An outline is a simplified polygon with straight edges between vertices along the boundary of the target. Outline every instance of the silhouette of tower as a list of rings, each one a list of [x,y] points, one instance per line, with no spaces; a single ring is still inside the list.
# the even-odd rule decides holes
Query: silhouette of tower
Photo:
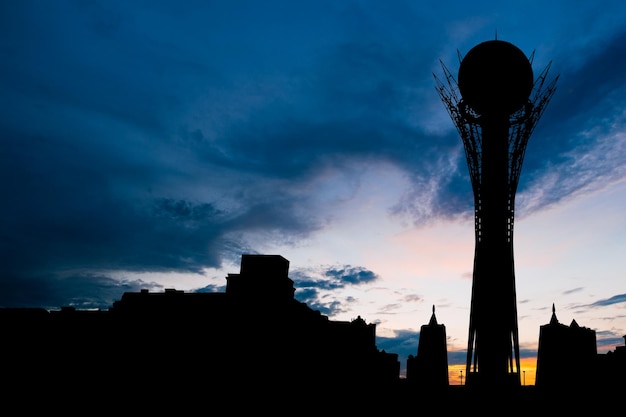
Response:
[[[417,352],[417,356],[409,355],[407,362],[407,381],[422,388],[438,389],[449,386],[447,351],[446,332],[445,325],[438,323],[435,314],[435,307],[433,304],[432,313],[429,323],[421,326]]]
[[[445,83],[435,76],[437,92],[445,105],[462,139],[474,195],[475,246],[466,372],[466,385],[495,386],[520,385],[520,367],[513,250],[513,229],[515,196],[527,142],[544,109],[554,92],[557,78],[545,84],[550,64],[533,80],[532,58],[527,58],[522,51],[512,44],[501,40],[490,40],[476,45],[462,59],[459,53],[460,64],[457,82],[442,62]]]

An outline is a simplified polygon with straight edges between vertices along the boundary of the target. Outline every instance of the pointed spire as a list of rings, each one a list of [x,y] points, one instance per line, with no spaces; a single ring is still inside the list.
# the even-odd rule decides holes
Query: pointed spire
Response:
[[[555,305],[553,302],[552,309],[552,314],[550,322],[550,324],[557,324],[559,323],[555,313]]]
[[[434,326],[432,325],[437,325],[437,321],[435,315],[435,305],[433,305],[432,310],[432,315],[430,319],[429,325]]]

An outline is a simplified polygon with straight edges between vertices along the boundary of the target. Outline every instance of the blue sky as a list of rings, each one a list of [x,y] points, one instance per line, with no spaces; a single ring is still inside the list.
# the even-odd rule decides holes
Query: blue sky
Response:
[[[1,208],[0,306],[106,308],[125,291],[151,290],[224,291],[226,274],[238,272],[241,253],[280,254],[289,260],[298,298],[337,321],[362,317],[377,324],[379,346],[405,357],[416,352],[418,328],[429,320],[434,304],[438,321],[446,325],[451,362],[463,362],[467,343],[473,255],[473,196],[461,140],[436,91],[433,73],[441,77],[440,59],[455,75],[461,56],[478,43],[495,38],[511,42],[532,58],[535,75],[551,63],[549,76],[559,76],[556,91],[528,143],[517,194],[514,244],[521,354],[531,357],[536,353],[540,325],[549,322],[553,302],[560,321],[596,329],[600,353],[622,344],[626,328],[626,165],[626,6],[620,1],[583,2],[561,1],[456,2],[378,1],[44,1],[4,1],[0,5],[0,184],[4,198]]]

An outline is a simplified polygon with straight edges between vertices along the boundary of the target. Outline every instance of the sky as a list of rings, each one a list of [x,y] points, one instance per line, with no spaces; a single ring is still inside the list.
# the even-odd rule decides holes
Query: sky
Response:
[[[438,323],[445,325],[452,384],[457,382],[466,360],[474,247],[473,195],[462,141],[435,88],[435,77],[443,77],[441,62],[456,76],[461,58],[476,44],[495,38],[513,43],[531,58],[535,77],[549,65],[548,79],[558,76],[555,92],[528,142],[516,197],[514,248],[519,336],[523,371],[533,383],[540,325],[549,323],[554,303],[559,322],[595,329],[599,354],[624,344],[626,329],[626,35],[626,5],[621,1],[358,1],[164,1],[15,0],[0,2],[0,165],[0,307],[106,309],[126,291],[151,290],[224,291],[227,273],[238,273],[243,253],[278,254],[288,259],[297,299],[337,321],[359,317],[376,324],[377,348],[399,355],[403,374],[408,354],[416,355],[420,327],[428,323],[434,306]]]

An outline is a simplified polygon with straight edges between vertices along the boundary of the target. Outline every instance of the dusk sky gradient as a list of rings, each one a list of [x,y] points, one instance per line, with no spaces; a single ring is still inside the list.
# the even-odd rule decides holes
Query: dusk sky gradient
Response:
[[[279,254],[288,259],[297,299],[337,321],[361,317],[377,326],[377,347],[398,354],[404,371],[408,354],[416,354],[420,326],[429,322],[434,304],[438,322],[447,326],[449,365],[464,365],[467,345],[474,247],[473,194],[461,139],[436,90],[433,74],[443,77],[440,59],[456,77],[460,57],[480,42],[496,38],[513,43],[532,58],[535,76],[551,63],[548,79],[558,76],[557,89],[529,141],[517,190],[514,249],[521,358],[534,366],[540,325],[549,323],[554,302],[559,322],[594,328],[600,354],[623,344],[626,325],[626,4],[622,1],[325,1],[149,1],[27,0],[0,2],[0,184],[3,198],[0,210],[0,307],[107,308],[126,291],[177,289],[188,291],[224,291],[227,273],[238,273],[242,253]]]

